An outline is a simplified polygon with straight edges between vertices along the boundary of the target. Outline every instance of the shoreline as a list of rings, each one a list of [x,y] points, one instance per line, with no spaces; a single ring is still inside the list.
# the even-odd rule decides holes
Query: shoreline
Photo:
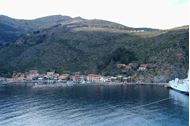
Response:
[[[79,84],[71,83],[69,84],[60,82],[54,83],[49,83],[45,84],[40,82],[36,83],[38,82],[29,82],[31,81],[24,82],[20,82],[14,81],[16,82],[12,82],[2,83],[2,85],[17,86],[28,86],[34,89],[39,88],[55,88],[68,87],[83,86],[97,86],[95,85],[100,86],[117,86],[132,85],[148,85],[161,86],[168,87],[168,83],[130,83],[114,82],[95,82],[91,83]]]
[[[134,85],[145,85],[160,86],[164,86],[164,87],[168,84],[164,83],[97,83],[83,84],[65,84],[61,83],[59,84],[45,84],[35,85],[31,88],[53,88],[66,87],[70,87],[85,86],[122,86],[129,85],[127,86]]]

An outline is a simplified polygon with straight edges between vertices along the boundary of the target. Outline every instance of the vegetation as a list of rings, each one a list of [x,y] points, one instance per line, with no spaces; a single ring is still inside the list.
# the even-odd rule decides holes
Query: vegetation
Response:
[[[161,30],[144,28],[146,29],[139,29],[145,32],[131,33],[128,31],[133,30],[139,30],[137,29],[128,27],[118,24],[101,20],[87,20],[80,18],[68,18],[57,22],[59,23],[49,22],[45,19],[48,23],[39,29],[35,28],[29,32],[27,30],[10,42],[4,39],[9,44],[0,46],[0,72],[1,76],[9,76],[13,71],[22,72],[32,69],[37,69],[43,72],[50,70],[55,70],[60,73],[67,72],[75,72],[79,71],[83,73],[98,73],[106,75],[117,75],[119,74],[132,75],[150,80],[160,78],[161,75],[164,81],[175,78],[173,77],[185,78],[187,75],[189,59],[189,28],[187,27],[178,28],[165,31]],[[140,72],[135,69],[130,70],[126,73],[116,67],[117,63],[127,64],[131,63],[144,64],[150,64],[151,67],[146,71]],[[4,37],[3,33],[0,38]],[[42,26],[40,24],[36,26]]]

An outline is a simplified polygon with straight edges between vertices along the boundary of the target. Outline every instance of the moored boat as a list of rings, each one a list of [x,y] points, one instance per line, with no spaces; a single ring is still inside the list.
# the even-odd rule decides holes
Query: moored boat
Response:
[[[169,81],[169,87],[170,87],[175,90],[179,91],[183,93],[189,94],[189,75],[188,73],[188,78],[184,79],[180,79],[176,78],[173,80]]]

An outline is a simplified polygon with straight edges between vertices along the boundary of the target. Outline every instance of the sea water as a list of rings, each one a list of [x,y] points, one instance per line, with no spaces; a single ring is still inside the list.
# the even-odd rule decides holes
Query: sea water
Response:
[[[188,126],[189,112],[189,96],[182,94],[170,89],[168,89],[162,86],[146,85],[110,85],[106,86],[100,85],[94,85],[78,86],[59,88],[36,88],[34,89],[25,85],[26,86],[12,86],[0,86],[0,126]]]

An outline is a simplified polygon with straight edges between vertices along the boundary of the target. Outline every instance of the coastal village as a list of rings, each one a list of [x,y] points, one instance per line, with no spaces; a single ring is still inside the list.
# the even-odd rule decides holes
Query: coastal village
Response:
[[[122,75],[112,76],[105,76],[98,74],[92,74],[94,73],[88,74],[81,74],[80,72],[76,72],[68,74],[68,73],[61,74],[57,73],[54,71],[50,71],[42,74],[37,70],[29,70],[28,72],[20,73],[13,73],[12,77],[10,78],[8,78],[0,77],[0,81],[9,82],[36,82],[40,84],[41,83],[49,83],[51,84],[56,83],[79,84],[98,83],[109,83],[113,82],[120,83],[140,83],[143,82],[138,80],[134,77],[136,76],[126,76]],[[140,65],[133,63],[131,63],[127,65],[125,64],[116,64],[116,67],[121,70],[125,72],[129,70],[134,68],[138,71],[145,71],[147,70],[149,65],[147,64],[140,64]]]
[[[84,75],[79,73],[81,72],[77,72],[70,74],[60,74],[53,72],[55,71],[49,72],[48,72],[45,74],[39,74],[38,70],[30,70],[29,72],[21,73],[16,73],[10,78],[6,78],[2,77],[1,76],[0,81],[13,82],[28,82],[26,81],[41,82],[53,83],[60,82],[69,83],[82,84],[93,83],[110,82],[133,82],[133,81],[132,77],[114,76],[104,76],[97,74],[90,74]]]

